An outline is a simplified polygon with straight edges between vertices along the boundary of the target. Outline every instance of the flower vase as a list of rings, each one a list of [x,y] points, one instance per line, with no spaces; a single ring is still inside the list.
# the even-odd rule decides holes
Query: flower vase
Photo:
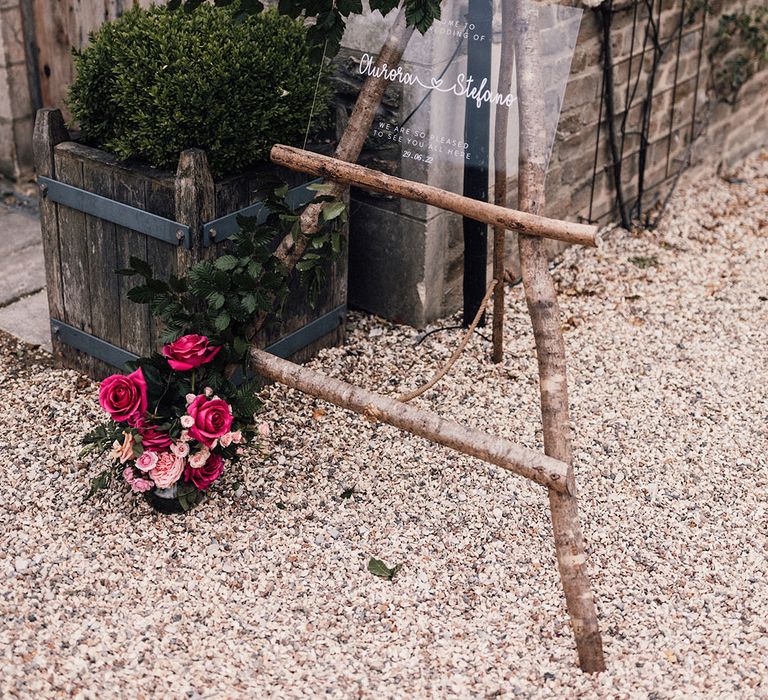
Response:
[[[164,514],[173,514],[184,513],[185,511],[178,497],[178,489],[176,483],[170,487],[164,489],[154,488],[145,493],[145,498],[153,509],[158,512]]]

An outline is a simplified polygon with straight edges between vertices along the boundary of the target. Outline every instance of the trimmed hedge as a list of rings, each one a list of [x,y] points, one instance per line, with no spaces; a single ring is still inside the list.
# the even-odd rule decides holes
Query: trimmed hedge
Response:
[[[175,168],[181,150],[197,146],[205,150],[214,175],[232,174],[265,159],[273,143],[302,143],[312,109],[320,67],[310,60],[305,28],[298,22],[273,11],[235,20],[232,10],[203,5],[191,12],[160,7],[132,9],[114,22],[106,23],[92,36],[88,47],[74,55],[77,76],[70,89],[68,104],[85,140],[116,154],[120,159],[137,158],[161,168]],[[331,89],[321,76],[314,112],[313,123],[326,111]]]

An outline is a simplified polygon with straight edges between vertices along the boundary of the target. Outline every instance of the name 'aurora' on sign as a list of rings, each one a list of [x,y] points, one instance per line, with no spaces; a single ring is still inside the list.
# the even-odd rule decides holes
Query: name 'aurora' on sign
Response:
[[[417,75],[408,71],[404,71],[402,66],[390,69],[386,63],[379,67],[374,66],[374,57],[367,53],[362,56],[358,72],[363,75],[377,77],[383,76],[391,82],[398,82],[409,86],[418,85],[428,90],[435,90],[446,93],[452,93],[460,97],[462,96],[469,100],[474,100],[478,109],[485,102],[497,105],[511,106],[516,100],[516,95],[510,93],[505,95],[491,90],[487,88],[488,80],[484,77],[478,86],[472,87],[475,80],[473,76],[467,76],[463,73],[459,73],[454,84],[449,87],[444,87],[442,79],[432,77],[429,84],[425,84]]]

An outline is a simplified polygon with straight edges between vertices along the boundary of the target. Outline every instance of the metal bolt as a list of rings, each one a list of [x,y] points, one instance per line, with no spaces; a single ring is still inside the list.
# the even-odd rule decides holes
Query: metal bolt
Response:
[[[217,232],[215,228],[211,228],[209,231],[209,237],[213,239],[214,238],[216,238],[217,234]]]
[[[47,196],[48,190],[48,185],[44,183],[40,183],[40,193],[41,197],[45,198]]]
[[[177,240],[182,241],[185,237],[185,233],[182,229],[178,229],[176,232],[176,236]]]

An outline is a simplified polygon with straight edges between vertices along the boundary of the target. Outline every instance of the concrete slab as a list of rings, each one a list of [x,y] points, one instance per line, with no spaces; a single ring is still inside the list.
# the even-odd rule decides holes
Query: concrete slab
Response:
[[[41,242],[41,233],[39,220],[33,213],[19,208],[15,208],[0,204],[0,257],[12,252],[18,251]]]
[[[38,243],[0,256],[0,307],[3,307],[44,288],[45,284],[45,274],[42,244]]]
[[[5,307],[0,309],[0,328],[29,343],[41,346],[51,352],[51,348],[49,315],[46,291],[44,289],[34,294],[23,298]]]

